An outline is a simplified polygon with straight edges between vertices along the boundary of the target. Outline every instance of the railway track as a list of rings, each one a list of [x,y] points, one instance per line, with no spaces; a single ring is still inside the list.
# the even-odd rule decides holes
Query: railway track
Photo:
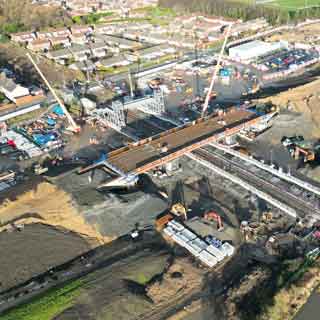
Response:
[[[216,153],[209,151],[204,148],[202,148],[192,152],[199,157],[240,178],[254,187],[265,192],[275,199],[296,210],[299,215],[303,217],[309,214],[316,215],[319,219],[320,215],[320,211],[316,208],[312,204],[280,187],[272,183],[265,178],[260,176],[256,173],[250,172],[248,168],[244,168],[238,163],[234,161]]]
[[[303,217],[307,215],[311,215],[320,220],[320,211],[318,206],[320,201],[317,196],[317,202],[311,203],[311,199],[306,199],[298,195],[293,194],[289,187],[297,187],[295,184],[281,179],[281,183],[276,184],[271,182],[272,175],[270,173],[268,178],[265,176],[266,172],[264,172],[264,177],[262,174],[263,171],[256,171],[258,168],[254,166],[255,172],[250,171],[247,166],[245,166],[238,161],[231,159],[227,156],[215,151],[212,147],[202,147],[192,152],[195,153],[194,154],[222,169],[240,178],[257,189],[262,190],[271,197],[291,208],[297,212],[300,217]],[[158,129],[167,130],[167,128],[162,127],[160,123],[156,125],[151,119],[147,124],[154,129]],[[208,148],[212,148],[209,151]]]

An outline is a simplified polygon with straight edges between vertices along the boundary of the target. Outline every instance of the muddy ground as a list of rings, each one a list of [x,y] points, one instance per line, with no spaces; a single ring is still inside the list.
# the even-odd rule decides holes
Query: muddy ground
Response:
[[[87,241],[77,234],[61,228],[60,229],[38,223],[25,225],[23,229],[18,230],[14,229],[7,231],[0,232],[0,255],[1,259],[0,270],[0,292],[8,289],[27,280],[36,275],[45,272],[52,267],[63,263],[73,257],[77,256],[89,250],[90,246]]]
[[[85,283],[82,292],[73,305],[55,318],[60,320],[80,318],[83,319],[124,319],[135,319],[143,314],[148,310],[153,307],[153,303],[145,294],[144,285],[155,276],[162,273],[168,260],[169,256],[167,252],[156,248],[153,250],[145,250],[124,259],[110,267],[103,268],[89,275],[84,279]]]
[[[263,159],[267,162],[271,162],[280,167],[286,172],[291,172],[292,174],[301,175],[301,179],[310,179],[312,183],[319,184],[320,182],[320,174],[319,159],[317,156],[315,162],[303,163],[292,158],[287,150],[281,143],[282,136],[289,136],[302,135],[306,141],[317,144],[319,140],[320,134],[318,127],[313,119],[309,117],[309,115],[303,112],[281,110],[279,114],[272,122],[272,127],[256,138],[253,142],[249,142],[242,139],[241,143],[246,146],[251,154],[258,158]]]

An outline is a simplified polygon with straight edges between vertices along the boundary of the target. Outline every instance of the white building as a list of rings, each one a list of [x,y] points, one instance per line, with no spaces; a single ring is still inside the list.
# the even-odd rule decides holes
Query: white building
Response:
[[[1,72],[0,79],[0,92],[1,92],[11,101],[15,103],[16,103],[16,99],[22,97],[27,96],[31,93],[29,93],[29,89],[20,85],[15,83],[12,79],[7,78],[5,74]]]
[[[287,48],[287,44],[283,42],[275,42],[271,43],[265,42],[259,40],[255,40],[238,46],[233,47],[229,49],[229,54],[230,58],[241,61],[249,61],[276,51]]]

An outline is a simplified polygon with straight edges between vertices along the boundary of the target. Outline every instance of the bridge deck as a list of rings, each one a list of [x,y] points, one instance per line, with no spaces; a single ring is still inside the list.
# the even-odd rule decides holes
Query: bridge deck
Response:
[[[121,170],[125,173],[134,172],[139,173],[149,170],[152,166],[152,164],[156,165],[162,159],[174,154],[178,157],[181,153],[191,151],[189,147],[195,149],[201,146],[201,142],[211,137],[218,136],[219,133],[226,134],[240,130],[245,123],[250,123],[256,120],[259,116],[251,111],[236,109],[232,109],[222,117],[217,116],[206,119],[200,119],[194,124],[179,128],[172,129],[153,137],[132,144],[128,146],[108,154],[108,162]],[[163,150],[165,145],[168,150]],[[223,119],[225,123],[221,123]]]

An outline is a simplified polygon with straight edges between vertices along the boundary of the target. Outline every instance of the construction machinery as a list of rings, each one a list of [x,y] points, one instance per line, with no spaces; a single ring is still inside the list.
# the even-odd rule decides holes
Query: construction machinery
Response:
[[[76,133],[80,132],[80,127],[77,125],[65,106],[63,102],[59,97],[44,75],[29,53],[25,54],[31,62],[42,79],[56,100],[66,116],[67,120],[68,120],[69,126],[67,129],[72,132]]]
[[[48,171],[48,167],[44,167],[39,163],[38,163],[33,166],[33,170],[36,176],[37,175],[41,175],[47,172]]]
[[[202,117],[204,117],[205,116],[209,105],[210,99],[216,95],[213,90],[215,81],[216,81],[217,76],[220,69],[221,62],[222,58],[226,45],[227,41],[229,37],[232,25],[231,23],[230,23],[227,30],[223,45],[222,46],[217,62],[217,64],[214,70],[210,84],[205,100],[202,111]]]
[[[213,211],[209,211],[211,212],[205,213],[204,218],[205,220],[210,221],[215,221],[217,223],[217,227],[218,231],[222,231],[224,229],[221,217],[219,214]]]
[[[312,142],[304,140],[304,136],[296,136],[288,137],[284,136],[281,140],[282,145],[287,148],[290,154],[295,160],[299,160],[302,159],[304,163],[314,161],[316,157],[316,152],[318,151],[319,147],[318,145],[315,146]]]
[[[271,222],[273,218],[273,213],[270,211],[266,211],[268,212],[265,212],[262,214],[261,219],[262,221],[268,223],[266,222]]]
[[[183,204],[180,203],[176,203],[171,207],[170,211],[172,214],[178,217],[184,219],[182,220],[187,220],[187,210]]]
[[[294,159],[297,160],[301,159],[302,158],[304,162],[314,161],[315,159],[315,152],[311,149],[307,148],[303,148],[298,145],[297,144],[294,148],[293,155]]]

